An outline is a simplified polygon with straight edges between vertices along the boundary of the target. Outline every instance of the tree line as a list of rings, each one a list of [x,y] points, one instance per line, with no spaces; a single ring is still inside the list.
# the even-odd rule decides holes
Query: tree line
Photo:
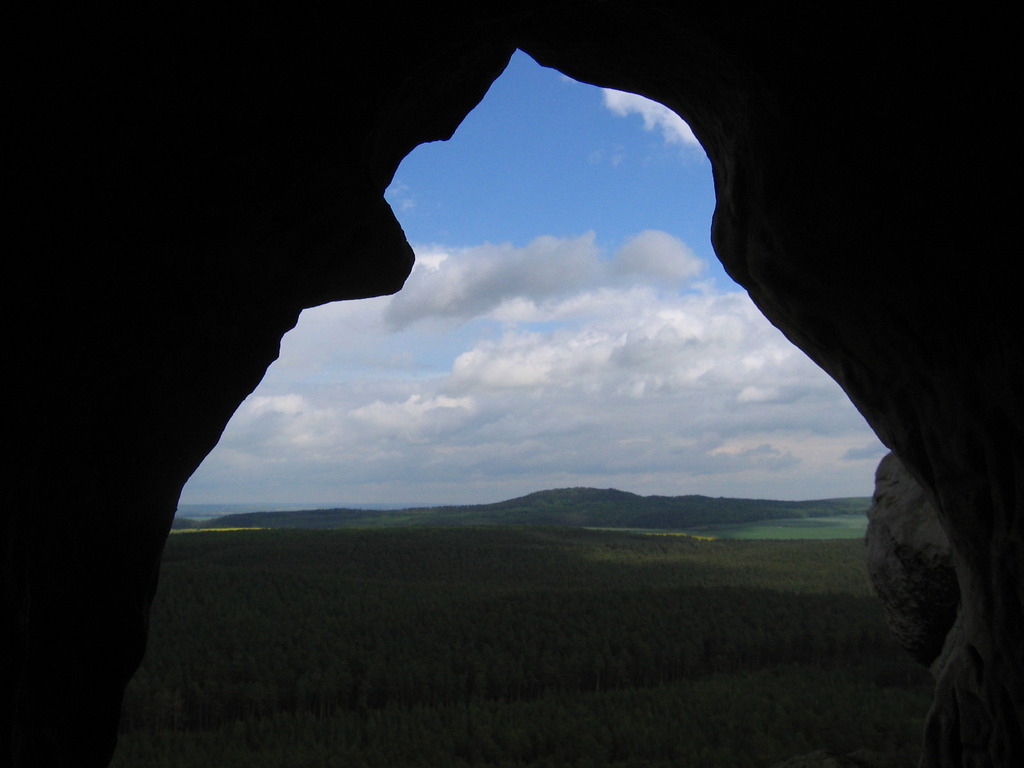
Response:
[[[756,521],[844,515],[864,515],[870,503],[870,498],[844,498],[804,501],[720,498],[697,495],[671,496],[643,496],[614,489],[565,488],[540,491],[517,498],[490,504],[428,507],[395,510],[333,509],[239,513],[206,520],[175,519],[176,528],[209,528],[213,527],[254,528],[262,527],[331,529],[344,527],[419,526],[537,525],[679,530]]]

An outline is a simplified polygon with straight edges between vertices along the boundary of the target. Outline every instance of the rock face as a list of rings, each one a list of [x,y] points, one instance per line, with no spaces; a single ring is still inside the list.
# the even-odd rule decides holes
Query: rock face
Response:
[[[104,765],[113,749],[121,691],[142,656],[160,554],[180,489],[277,353],[280,338],[306,306],[398,290],[413,256],[382,194],[399,163],[416,144],[449,136],[519,48],[570,77],[655,98],[687,118],[712,160],[717,200],[712,236],[719,258],[772,321],[834,378],[928,494],[955,553],[962,639],[943,667],[925,739],[927,766],[1024,765],[1024,530],[1024,340],[1012,264],[1019,240],[1015,197],[1006,193],[1016,135],[1017,40],[1011,8],[931,8],[927,14],[826,4],[669,3],[658,0],[395,3],[388,1],[314,16],[299,12],[109,17],[91,5],[69,15],[39,4],[39,17],[7,18],[15,64],[8,73],[9,146],[4,357],[15,389],[6,432],[11,449],[2,524],[4,637],[12,642],[0,673],[3,757],[18,766]]]
[[[951,547],[936,513],[919,484],[913,479],[896,456],[891,453],[882,459],[877,470],[873,502],[868,512],[867,549],[867,564],[872,583],[884,606],[888,625],[902,646],[921,664],[928,666],[938,658],[956,618],[960,598]]]

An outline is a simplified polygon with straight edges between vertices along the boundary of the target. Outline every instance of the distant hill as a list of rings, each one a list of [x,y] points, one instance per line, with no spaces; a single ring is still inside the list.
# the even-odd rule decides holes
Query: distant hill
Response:
[[[181,519],[175,521],[175,528],[327,528],[429,525],[537,525],[677,530],[768,520],[865,514],[870,498],[843,498],[806,501],[787,501],[706,497],[698,495],[672,496],[643,496],[615,489],[565,488],[534,492],[525,496],[490,504],[413,508],[396,510],[324,509],[233,514],[201,521]]]

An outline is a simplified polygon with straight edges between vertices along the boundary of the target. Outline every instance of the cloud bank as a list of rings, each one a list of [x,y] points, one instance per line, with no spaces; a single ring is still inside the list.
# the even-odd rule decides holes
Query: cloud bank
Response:
[[[281,358],[232,420],[219,446],[188,485],[183,502],[270,500],[307,503],[466,503],[497,500],[544,488],[581,485],[616,487],[640,493],[725,495],[798,499],[871,494],[870,475],[884,450],[836,384],[770,325],[742,291],[720,289],[701,278],[705,265],[682,241],[662,231],[643,231],[607,253],[592,232],[571,238],[540,237],[525,246],[487,244],[469,249],[417,248],[419,260],[404,290],[393,297],[337,304],[307,311],[283,343]]]

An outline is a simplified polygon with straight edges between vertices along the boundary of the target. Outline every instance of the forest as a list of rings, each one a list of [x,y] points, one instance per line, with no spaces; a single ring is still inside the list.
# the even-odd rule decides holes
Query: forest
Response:
[[[842,754],[863,748],[893,753],[912,766],[931,692],[930,678],[892,642],[865,574],[861,541],[743,541],[565,528],[480,526],[317,530],[182,531],[167,542],[146,660],[126,691],[116,768],[308,766],[529,766],[572,767],[767,766],[822,747]]]

